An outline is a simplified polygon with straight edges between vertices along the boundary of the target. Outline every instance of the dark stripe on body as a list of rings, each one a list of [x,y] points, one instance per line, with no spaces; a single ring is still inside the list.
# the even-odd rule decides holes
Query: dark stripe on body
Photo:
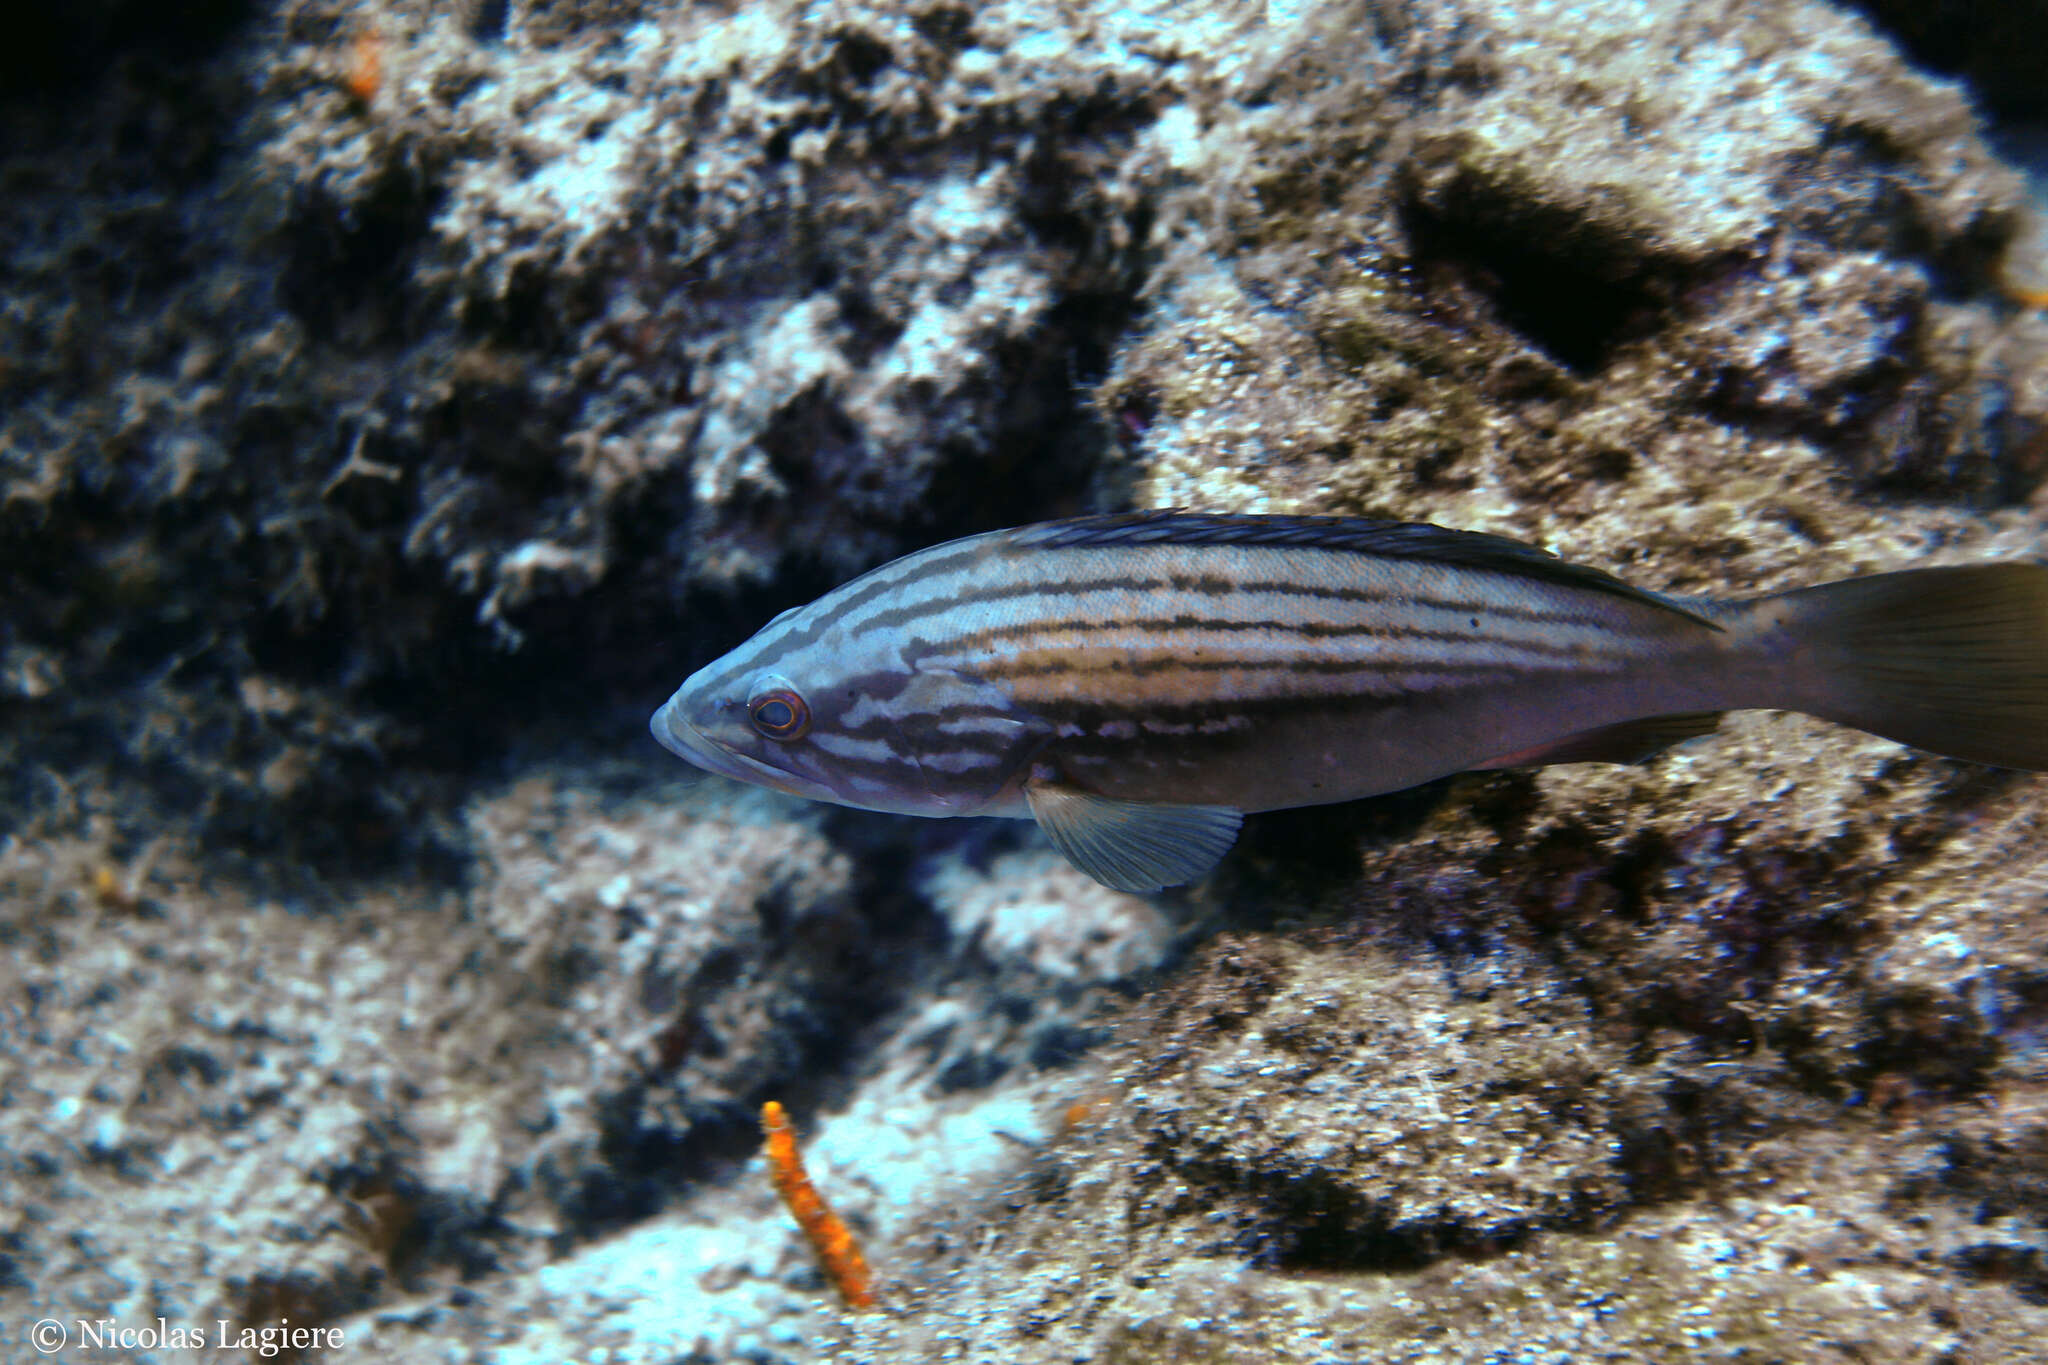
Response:
[[[863,588],[862,583],[904,563],[902,558],[883,564],[834,591],[849,594],[844,600],[833,603],[830,613],[820,613],[799,629],[793,628],[776,642],[773,654],[747,657],[744,669],[736,668],[730,672],[752,672],[765,669],[794,649],[811,643],[850,611],[898,589],[910,590],[916,586],[918,578],[949,570],[961,561],[973,559],[987,551],[977,537],[951,553],[928,551],[933,557],[929,563],[921,565],[917,574],[886,581],[876,581]],[[819,604],[814,601],[803,609],[808,611]],[[720,674],[721,679],[732,674]]]
[[[1497,616],[1515,621],[1555,625],[1612,626],[1613,615],[1517,605],[1505,602],[1435,599],[1404,591],[1326,586],[1285,580],[1239,581],[1216,576],[1148,578],[1121,575],[1114,577],[1075,581],[1005,583],[877,612],[853,631],[856,638],[876,629],[898,630],[926,617],[962,608],[1037,597],[1062,598],[1093,593],[1179,591],[1219,597],[1236,594],[1269,595],[1315,601],[1380,604]],[[1293,622],[1272,622],[1276,628],[1293,628]],[[1398,622],[1388,622],[1388,628],[1398,628]],[[1595,599],[1605,605],[1613,599]]]
[[[1449,602],[1375,590],[1329,587],[1301,579],[1246,581],[1215,572],[1168,572],[1163,579],[1122,575],[1079,582],[1057,580],[1061,564],[1118,555],[1214,562],[1248,554],[1283,554],[1304,565],[1342,566],[1368,560],[1387,567],[1397,582],[1434,571],[1522,585],[1525,590],[1633,603],[1718,632],[1721,625],[1606,573],[1559,559],[1524,543],[1433,526],[1326,517],[1282,518],[1158,512],[1075,519],[971,537],[884,564],[837,590],[845,595],[747,660],[747,669],[767,669],[872,603],[899,589],[909,594],[962,566],[986,560],[1032,579],[887,609],[862,622],[856,632],[900,627],[958,606],[1080,591],[1173,589],[1215,596],[1244,591],[1353,602],[1413,602],[1439,610],[1492,613],[1510,619],[1570,625],[1612,624],[1599,614],[1483,602]]]
[[[1124,645],[1089,642],[1066,645],[1054,642],[996,657],[988,667],[999,672],[1007,660],[1026,657],[1035,652],[1100,652],[1114,659],[1127,657],[1134,650],[1150,652],[1175,648],[1181,631],[1270,631],[1308,635],[1312,638],[1380,637],[1391,650],[1413,642],[1450,644],[1499,650],[1504,656],[1520,651],[1539,658],[1554,658],[1580,662],[1635,659],[1634,650],[1599,651],[1589,642],[1555,644],[1537,639],[1506,639],[1468,631],[1450,632],[1398,627],[1326,627],[1316,631],[1278,623],[1202,623],[1166,628],[1157,623],[1031,625],[1001,632],[1013,636],[1029,635],[1094,634],[1120,629],[1151,632]],[[1421,667],[1447,656],[1413,652],[1394,658],[1386,650],[1377,655],[1351,657],[1353,663],[1411,663]],[[966,652],[984,641],[971,637],[934,648],[931,653],[942,655]],[[1290,661],[1264,656],[1236,656],[1245,667],[1284,667]],[[1317,662],[1316,656],[1306,653],[1299,662]],[[1494,662],[1511,665],[1515,660],[1504,657]]]
[[[1036,633],[1055,634],[1063,632],[1090,633],[1123,630],[1169,636],[1180,631],[1270,631],[1290,633],[1316,639],[1379,635],[1404,639],[1416,638],[1467,641],[1486,638],[1483,632],[1430,632],[1389,622],[1349,624],[1309,621],[1250,620],[1179,615],[1172,617],[1131,618],[1119,620],[1074,619],[1066,620],[1045,619],[987,628],[941,643],[934,652],[955,652],[989,642],[1020,638]]]
[[[1324,675],[1350,673],[1382,675],[1405,672],[1426,675],[1444,673],[1491,673],[1504,675],[1504,680],[1517,673],[1539,671],[1519,668],[1514,660],[1440,661],[1409,659],[1335,659],[1307,658],[1283,661],[1230,659],[1214,660],[1170,657],[1135,660],[1113,657],[1109,662],[1094,665],[1061,660],[1038,662],[1004,661],[987,669],[987,676],[996,681],[1070,674],[1085,677],[1104,675],[1143,676],[1167,671],[1268,673],[1281,677],[1296,674]],[[1571,656],[1571,661],[1593,672],[1582,656]]]

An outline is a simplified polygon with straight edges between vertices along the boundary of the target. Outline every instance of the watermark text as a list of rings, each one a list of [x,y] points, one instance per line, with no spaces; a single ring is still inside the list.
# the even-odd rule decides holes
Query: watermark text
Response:
[[[266,1325],[240,1325],[221,1318],[211,1322],[173,1322],[161,1317],[146,1325],[132,1325],[109,1319],[42,1319],[29,1327],[29,1342],[39,1354],[110,1352],[119,1353],[158,1349],[198,1349],[239,1350],[263,1359],[284,1353],[339,1349],[347,1345],[343,1329],[329,1326],[293,1326],[287,1317]]]

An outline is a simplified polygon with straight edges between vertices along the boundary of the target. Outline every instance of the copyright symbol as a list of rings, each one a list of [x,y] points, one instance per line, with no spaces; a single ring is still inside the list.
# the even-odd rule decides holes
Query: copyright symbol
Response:
[[[35,1323],[29,1333],[30,1341],[36,1351],[46,1355],[55,1353],[67,1344],[68,1334],[63,1322],[53,1319],[44,1319]]]

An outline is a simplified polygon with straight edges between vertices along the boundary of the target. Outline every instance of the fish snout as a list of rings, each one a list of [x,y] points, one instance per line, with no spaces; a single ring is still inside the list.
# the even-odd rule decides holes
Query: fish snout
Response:
[[[649,729],[655,739],[668,751],[698,767],[718,771],[719,767],[711,761],[711,750],[707,740],[685,719],[681,705],[682,695],[680,690],[650,716]]]

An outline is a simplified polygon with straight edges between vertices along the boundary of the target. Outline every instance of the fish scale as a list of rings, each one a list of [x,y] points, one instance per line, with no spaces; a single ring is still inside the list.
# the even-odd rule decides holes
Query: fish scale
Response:
[[[1754,706],[1802,710],[1959,757],[2026,768],[2048,768],[2048,569],[2028,563],[1906,571],[1728,603],[1662,596],[1509,539],[1415,523],[1159,512],[1043,523],[954,541],[888,564],[774,620],[749,642],[688,678],[650,722],[661,743],[702,768],[799,795],[900,814],[1035,817],[1067,856],[1109,885],[1145,891],[1201,875],[1230,845],[1243,813],[1371,796],[1468,769],[1553,762],[1631,761],[1712,728],[1717,712]]]

